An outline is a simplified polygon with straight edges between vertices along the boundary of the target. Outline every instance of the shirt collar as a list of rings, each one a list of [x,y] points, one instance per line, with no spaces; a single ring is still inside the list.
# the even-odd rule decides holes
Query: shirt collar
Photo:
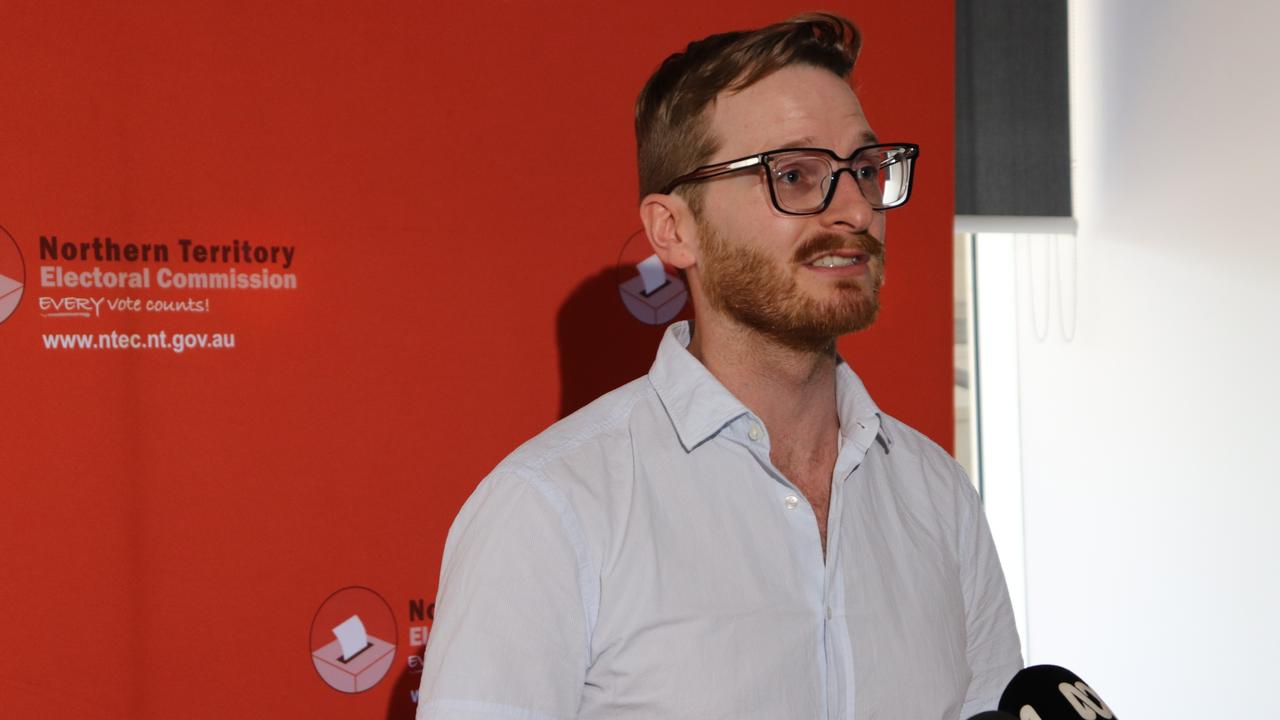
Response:
[[[881,413],[860,379],[842,358],[838,358],[836,373],[837,410],[841,423],[840,433],[846,444],[851,444],[857,447],[860,453],[865,453],[873,441],[878,439],[887,454],[892,444],[892,440],[884,430]]]
[[[664,335],[648,377],[666,411],[685,451],[692,450],[750,411],[717,380],[687,349],[691,336],[690,322],[682,321],[669,326]],[[883,434],[880,412],[860,380],[841,358],[836,369],[837,406],[844,443],[854,444],[864,451],[878,438],[887,452],[893,441]]]
[[[664,334],[648,377],[667,413],[685,450],[690,452],[737,418],[750,411],[722,385],[687,349],[691,336],[689,321],[682,321],[670,325]]]

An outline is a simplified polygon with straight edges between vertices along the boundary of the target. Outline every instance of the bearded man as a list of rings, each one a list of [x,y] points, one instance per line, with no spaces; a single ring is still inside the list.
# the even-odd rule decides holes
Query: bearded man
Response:
[[[642,221],[655,253],[687,277],[696,320],[669,327],[648,375],[608,394],[526,443],[491,472],[463,507],[448,536],[432,635],[425,661],[418,718],[813,719],[955,720],[996,706],[1001,690],[1022,663],[1007,592],[978,496],[955,461],[928,439],[878,409],[857,377],[835,352],[836,337],[873,323],[884,269],[885,212],[908,201],[917,146],[878,141],[848,80],[861,42],[853,24],[834,15],[804,15],[763,29],[710,36],[665,60],[636,102]]]

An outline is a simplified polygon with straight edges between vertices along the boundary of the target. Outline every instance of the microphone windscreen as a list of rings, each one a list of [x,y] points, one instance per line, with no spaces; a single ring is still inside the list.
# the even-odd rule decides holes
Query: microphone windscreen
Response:
[[[1009,683],[1001,697],[999,709],[1022,720],[1115,720],[1115,715],[1095,691],[1069,670],[1055,665],[1037,665],[1020,670]]]

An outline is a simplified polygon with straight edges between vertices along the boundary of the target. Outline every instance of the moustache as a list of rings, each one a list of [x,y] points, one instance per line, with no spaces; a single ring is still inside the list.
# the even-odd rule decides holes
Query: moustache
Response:
[[[854,250],[868,255],[870,259],[876,259],[883,260],[884,252],[884,242],[868,233],[861,233],[851,236],[840,235],[833,233],[823,233],[812,238],[801,245],[796,251],[794,256],[797,263],[803,263],[812,259],[831,252],[843,250]]]

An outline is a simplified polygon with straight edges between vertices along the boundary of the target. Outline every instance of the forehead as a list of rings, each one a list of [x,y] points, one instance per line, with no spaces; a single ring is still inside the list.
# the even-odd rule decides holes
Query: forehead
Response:
[[[711,107],[710,125],[721,146],[712,161],[720,161],[780,147],[802,145],[830,148],[843,156],[860,146],[874,142],[874,136],[857,97],[844,79],[825,69],[804,65],[784,67],[745,89],[735,93],[722,93]]]

